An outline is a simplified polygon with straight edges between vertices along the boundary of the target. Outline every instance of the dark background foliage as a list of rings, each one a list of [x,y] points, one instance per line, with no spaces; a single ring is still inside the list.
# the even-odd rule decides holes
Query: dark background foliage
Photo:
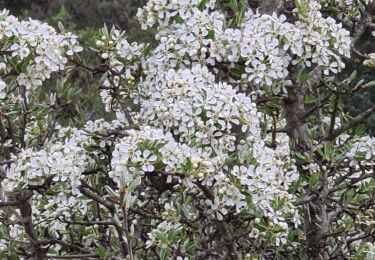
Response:
[[[103,23],[112,24],[121,28],[129,28],[133,22],[133,18],[137,11],[137,8],[143,5],[147,1],[143,0],[61,0],[2,0],[0,3],[0,7],[9,9],[13,14],[17,15],[24,14],[40,20],[44,20],[57,14],[62,6],[66,8],[70,16],[72,22],[76,24],[77,28],[94,27],[100,27]]]

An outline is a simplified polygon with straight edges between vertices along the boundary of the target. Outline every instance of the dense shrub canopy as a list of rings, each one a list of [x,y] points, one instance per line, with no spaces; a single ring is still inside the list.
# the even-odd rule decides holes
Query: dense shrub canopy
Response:
[[[156,46],[128,41],[126,32],[104,26],[93,39],[96,45],[86,50],[80,45],[76,35],[66,31],[60,22],[57,29],[36,20],[19,20],[5,10],[0,13],[0,171],[1,175],[0,212],[0,257],[18,259],[283,259],[290,257],[305,259],[371,259],[374,246],[374,173],[375,139],[364,134],[359,125],[375,110],[375,105],[352,119],[342,111],[343,99],[375,84],[359,77],[354,69],[344,70],[347,62],[373,67],[375,55],[363,52],[356,44],[361,37],[375,28],[373,21],[374,8],[372,1],[321,1],[311,0],[281,1],[150,0],[136,14],[142,29],[156,28]],[[76,75],[87,71],[92,74],[105,110],[112,119],[86,120],[84,115],[65,113],[70,104],[84,100],[73,80]],[[87,64],[82,53],[90,51],[99,57],[99,64]]]

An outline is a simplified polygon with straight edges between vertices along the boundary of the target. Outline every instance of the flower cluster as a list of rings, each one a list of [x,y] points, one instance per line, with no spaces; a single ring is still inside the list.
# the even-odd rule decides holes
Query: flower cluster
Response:
[[[372,137],[364,136],[352,144],[350,151],[349,150],[346,154],[347,157],[350,161],[350,166],[355,166],[359,167],[358,162],[362,162],[365,166],[366,162],[370,165],[372,165],[372,161],[375,155],[375,139]]]
[[[146,49],[147,45],[143,44],[139,44],[135,42],[129,43],[125,35],[125,32],[113,28],[110,32],[104,27],[100,40],[97,39],[96,46],[103,60],[108,61],[112,68],[111,67],[110,75],[103,83],[100,94],[103,102],[107,111],[119,109],[117,107],[112,105],[114,100],[112,93],[113,94],[114,89],[118,89],[119,95],[125,98],[133,98],[132,91],[136,84],[135,79],[139,73],[142,62],[142,58]]]
[[[264,142],[252,142],[251,136],[247,143],[238,148],[241,163],[229,169],[221,158],[210,151],[207,147],[203,149],[192,148],[185,144],[180,144],[176,142],[171,134],[164,134],[162,130],[146,127],[138,131],[132,130],[127,132],[128,136],[122,138],[120,142],[116,144],[112,157],[112,171],[108,174],[117,184],[118,190],[113,191],[119,193],[123,190],[134,192],[137,186],[141,184],[141,180],[147,176],[154,176],[160,173],[168,175],[166,182],[170,183],[175,180],[192,192],[194,191],[201,192],[196,183],[201,183],[213,192],[214,199],[206,199],[202,201],[207,209],[207,213],[220,220],[224,219],[231,209],[238,213],[254,208],[260,209],[257,214],[269,217],[274,224],[282,227],[284,231],[288,230],[285,218],[293,218],[296,224],[300,223],[298,215],[291,203],[293,196],[288,193],[288,189],[292,182],[298,179],[298,174],[289,157],[289,152],[285,150],[274,150],[266,147]],[[252,198],[250,204],[248,197]]]
[[[295,22],[297,27],[301,32],[303,41],[304,51],[300,57],[308,60],[304,62],[308,66],[310,66],[311,62],[320,66],[324,69],[324,73],[327,75],[331,72],[337,73],[345,66],[341,59],[342,56],[346,57],[350,57],[350,45],[351,39],[348,31],[342,27],[342,23],[337,23],[336,20],[330,17],[326,18],[323,17],[321,12],[319,11],[321,7],[316,1],[309,1],[308,8],[307,7],[308,12],[304,12],[300,9],[295,9],[297,10],[300,21]]]
[[[350,45],[349,32],[344,29],[331,18],[323,18],[320,12],[320,5],[315,1],[308,1],[303,8],[296,9],[299,20],[294,24],[287,22],[284,15],[261,15],[250,10],[245,13],[243,21],[238,28],[226,28],[225,16],[220,11],[209,11],[212,6],[211,1],[203,8],[197,8],[198,3],[189,5],[191,9],[176,9],[179,5],[169,4],[167,8],[161,1],[151,1],[152,5],[140,10],[138,17],[145,27],[156,24],[156,19],[149,19],[157,14],[161,17],[169,17],[158,21],[159,31],[156,38],[160,41],[160,45],[154,50],[154,54],[149,63],[147,69],[151,72],[160,70],[167,71],[170,67],[174,68],[178,67],[183,68],[193,63],[209,64],[213,65],[217,62],[225,62],[239,66],[243,66],[242,78],[246,78],[254,86],[268,85],[289,84],[288,78],[288,67],[302,62],[306,67],[320,65],[326,74],[339,72],[344,66],[340,56],[349,57]],[[185,1],[175,1],[183,6]],[[169,25],[165,26],[168,21]]]
[[[6,96],[6,83],[2,80],[0,78],[0,99],[4,99]]]
[[[214,83],[214,75],[208,71],[207,67],[196,65],[191,69],[187,69],[176,71],[172,69],[155,77],[153,82],[144,81],[140,86],[140,94],[143,98],[140,102],[141,110],[137,117],[140,122],[162,128],[166,131],[172,131],[175,136],[179,136],[179,141],[197,145],[208,145],[219,155],[225,156],[230,152],[235,150],[236,133],[247,132],[252,135],[258,135],[260,131],[259,120],[260,116],[250,98],[243,94],[239,93],[229,85],[225,83]]]
[[[116,130],[120,125],[119,121],[107,122],[103,120],[88,121],[82,129],[56,127],[59,129],[51,141],[44,148],[37,151],[30,148],[22,150],[17,156],[14,156],[13,161],[6,173],[6,178],[2,181],[1,186],[4,196],[0,197],[2,201],[9,201],[14,199],[14,195],[26,188],[39,191],[34,193],[33,199],[30,201],[32,208],[32,218],[37,223],[44,223],[44,226],[50,230],[50,234],[57,237],[61,236],[65,239],[69,239],[69,231],[68,225],[72,217],[77,218],[81,218],[89,215],[89,207],[87,198],[81,193],[80,189],[86,178],[85,171],[89,170],[94,161],[93,158],[101,155],[100,150],[88,152],[89,148],[93,146],[102,148],[112,145],[112,141],[104,134],[111,130]],[[14,238],[16,237],[20,239],[26,237],[24,228],[18,224],[10,224],[10,235]],[[9,216],[10,220],[17,219],[17,212]],[[56,250],[62,249],[58,244],[52,247]],[[49,190],[48,194],[41,193],[40,190]],[[93,240],[87,239],[86,243],[90,244]],[[97,135],[101,135],[99,139]]]
[[[341,57],[349,57],[350,43],[349,33],[332,18],[323,17],[318,1],[297,1],[293,23],[283,15],[273,14],[269,15],[247,10],[238,23],[232,25],[215,0],[151,0],[137,13],[143,28],[157,26],[156,39],[159,43],[153,51],[147,45],[128,42],[123,31],[102,29],[96,43],[96,51],[105,63],[99,66],[99,70],[107,72],[99,91],[107,110],[116,112],[117,120],[110,122],[104,120],[90,121],[81,128],[47,126],[52,133],[47,139],[40,123],[26,115],[24,134],[26,140],[43,140],[37,144],[32,142],[12,147],[10,159],[3,163],[7,166],[2,184],[1,203],[17,199],[25,190],[32,194],[28,202],[32,208],[30,215],[35,224],[35,233],[55,241],[67,241],[48,246],[60,254],[64,245],[72,252],[77,248],[86,255],[103,254],[101,248],[108,244],[115,249],[107,254],[106,258],[122,253],[125,257],[137,248],[145,251],[136,257],[151,249],[165,258],[173,258],[172,251],[181,252],[182,257],[199,256],[201,247],[220,248],[230,240],[231,247],[251,245],[250,251],[265,247],[285,252],[286,245],[296,245],[301,218],[294,203],[299,192],[312,191],[321,185],[322,191],[310,197],[323,196],[324,192],[341,193],[334,186],[344,174],[354,190],[359,173],[369,174],[375,152],[375,138],[365,138],[351,141],[344,135],[336,139],[336,146],[345,146],[332,153],[334,142],[326,144],[312,153],[295,157],[306,162],[297,164],[291,155],[290,142],[284,120],[269,119],[268,106],[257,107],[254,88],[266,93],[270,88],[278,91],[292,82],[291,69],[320,66],[325,74],[338,73],[344,66]],[[8,56],[21,64],[14,81],[32,91],[55,71],[63,70],[68,58],[81,50],[74,35],[67,33],[58,33],[48,25],[32,20],[22,22],[4,12],[0,14],[0,39],[7,43],[3,47]],[[1,218],[9,217],[10,221],[6,232],[9,237],[25,241],[31,233],[16,221],[19,214],[16,210],[8,216],[6,210],[0,209]],[[0,80],[0,100],[7,96],[8,80]],[[323,131],[331,127],[331,117],[321,120]],[[323,185],[315,180],[330,170]],[[9,72],[8,64],[0,63],[0,69]],[[336,131],[342,123],[337,119],[332,130]],[[211,237],[208,242],[201,239],[203,233]],[[331,167],[337,161],[344,165]],[[6,243],[0,239],[0,250]],[[135,246],[134,237],[141,238]],[[319,164],[313,160],[323,158]],[[346,176],[349,167],[353,172]],[[330,160],[339,155],[340,160]],[[299,171],[307,174],[299,177]]]
[[[153,232],[148,233],[147,247],[155,246],[166,247],[171,247],[172,249],[176,249],[178,248],[178,244],[174,244],[175,240],[171,240],[171,241],[168,240],[169,234],[174,233],[180,233],[184,230],[180,223],[173,223],[166,221],[164,221],[159,224],[158,224],[156,228],[151,231]],[[182,240],[177,240],[180,241]]]
[[[142,8],[138,9],[137,17],[142,23],[142,29],[147,29],[147,27],[151,27],[157,24],[161,26],[168,26],[173,19],[178,16],[182,19],[190,18],[193,15],[199,10],[199,6],[203,3],[199,0],[194,0],[190,1],[184,0],[174,0],[168,2],[161,0],[152,0],[147,2],[147,5]],[[209,8],[211,9],[215,6],[216,2],[215,0],[205,1],[205,8]]]
[[[296,167],[293,165],[293,161],[289,158],[288,151],[284,150],[274,150],[267,147],[263,141],[255,141],[252,145],[248,145],[252,142],[248,139],[248,143],[239,148],[240,154],[245,163],[251,158],[252,163],[248,166],[244,165],[235,165],[231,171],[231,174],[240,181],[241,184],[247,186],[252,198],[252,202],[266,212],[273,212],[271,200],[272,201],[276,198],[286,198],[291,201],[292,195],[288,194],[288,189],[291,184],[299,178]],[[293,206],[287,203],[286,207],[293,208]]]
[[[355,2],[354,4],[355,1],[351,0],[335,0],[335,3],[339,5],[354,6],[355,6]],[[360,1],[360,3],[362,2],[366,4],[368,4],[374,1],[372,0],[363,0],[365,1]],[[325,1],[324,0],[319,2],[323,2],[323,5]]]
[[[18,84],[24,86],[29,90],[40,86],[44,80],[49,78],[52,72],[63,70],[67,62],[69,57],[82,50],[82,47],[78,45],[77,36],[70,33],[57,33],[55,29],[45,23],[31,19],[27,21],[20,21],[12,15],[8,15],[8,11],[5,10],[0,13],[0,39],[2,43],[2,48],[3,58],[9,55],[13,59],[17,60],[17,63],[21,63],[23,69],[19,73],[17,80]],[[3,60],[8,63],[9,58]]]
[[[113,154],[112,165],[112,170],[109,174],[118,184],[120,188],[120,181],[121,177],[124,173],[128,173],[125,183],[129,183],[138,177],[148,173],[154,174],[152,172],[164,171],[171,174],[171,178],[174,173],[178,173],[183,174],[183,178],[191,176],[194,178],[202,178],[206,175],[213,174],[218,169],[216,165],[220,163],[214,158],[210,157],[211,154],[208,149],[201,149],[191,148],[185,144],[180,144],[176,142],[171,134],[166,134],[160,129],[154,129],[147,126],[139,131],[131,130],[127,132],[130,136],[122,138],[120,142],[116,144]]]
[[[78,133],[69,138],[50,144],[41,150],[35,151],[31,148],[22,150],[14,159],[15,162],[12,164],[7,172],[7,177],[2,183],[2,189],[7,192],[12,192],[23,188],[29,185],[47,185],[48,182],[64,184],[66,185],[59,186],[62,190],[71,189],[74,195],[78,193],[77,187],[80,185],[80,175],[85,169],[85,150],[80,146],[82,135]],[[68,129],[61,129],[60,133],[63,137]]]

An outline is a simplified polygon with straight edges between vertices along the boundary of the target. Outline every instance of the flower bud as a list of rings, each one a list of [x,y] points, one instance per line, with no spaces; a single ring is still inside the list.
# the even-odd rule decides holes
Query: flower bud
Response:
[[[103,46],[103,42],[99,40],[96,41],[96,46],[100,47]]]

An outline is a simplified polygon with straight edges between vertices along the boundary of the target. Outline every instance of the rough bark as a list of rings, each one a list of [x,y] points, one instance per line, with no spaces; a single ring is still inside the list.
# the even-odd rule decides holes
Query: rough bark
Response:
[[[21,200],[20,204],[18,206],[22,217],[21,221],[25,229],[26,234],[28,237],[32,250],[32,259],[35,260],[41,260],[45,259],[45,253],[39,242],[38,238],[35,234],[34,231],[34,227],[32,221],[32,210],[31,205],[28,200],[22,200],[22,198],[30,194],[23,194],[17,199]]]
[[[289,136],[295,143],[297,152],[302,153],[310,150],[311,142],[308,133],[308,128],[305,120],[305,116],[306,112],[304,102],[304,95],[305,91],[303,86],[299,85],[293,85],[288,88],[288,97],[284,101],[284,109],[286,120],[286,124],[285,129]]]
[[[326,237],[328,230],[328,225],[329,225],[327,212],[326,207],[320,200],[316,200],[309,203],[307,207],[308,209],[307,213],[309,214],[305,216],[306,221],[305,230],[306,228],[307,248],[307,253],[308,259],[327,259],[328,257],[325,252],[326,241]]]
[[[286,119],[286,125],[285,129],[290,138],[296,153],[297,152],[302,154],[311,151],[311,141],[308,132],[308,126],[305,119],[306,111],[304,101],[305,87],[301,84],[296,84],[288,87],[288,96],[284,101],[283,106]],[[308,259],[324,259],[324,249],[326,244],[326,240],[325,238],[327,233],[328,225],[327,211],[324,204],[317,198],[317,199],[312,200],[306,205],[304,214],[305,214],[306,223],[305,227],[307,242],[306,240],[307,250],[307,255]],[[305,174],[302,168],[302,164],[297,166],[301,175]],[[307,193],[311,193],[308,190]]]
[[[268,14],[272,14],[273,12],[277,12],[281,10],[283,7],[285,0],[248,0],[249,5],[253,8],[258,8],[259,12],[261,13]]]

